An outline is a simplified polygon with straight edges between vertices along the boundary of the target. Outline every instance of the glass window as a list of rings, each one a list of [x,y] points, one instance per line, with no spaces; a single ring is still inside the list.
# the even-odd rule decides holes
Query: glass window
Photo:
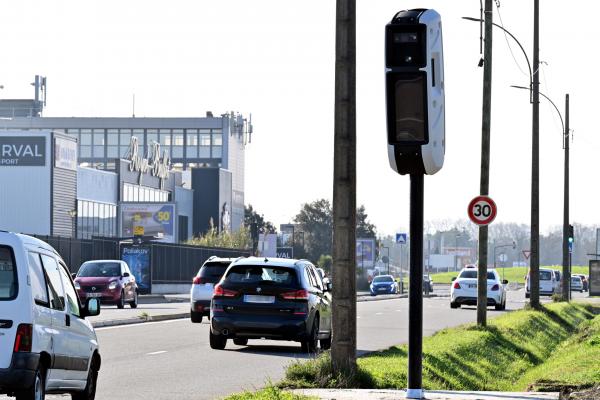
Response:
[[[198,157],[201,158],[210,158],[210,147],[206,147],[202,146],[199,149],[199,153]]]
[[[476,279],[477,277],[477,270],[475,269],[468,269],[470,270],[465,270],[460,274],[460,278]],[[487,275],[487,279],[490,280],[495,280],[495,276],[493,272],[494,271],[488,271]]]
[[[136,137],[137,137],[140,148],[140,149],[143,148],[145,142],[144,137],[144,130],[142,129],[133,129],[132,135]]]
[[[103,204],[99,204],[98,206],[99,212],[99,216],[98,214],[99,220],[99,227],[98,232],[100,236],[104,236],[105,232],[104,231],[104,220],[105,216],[104,213],[104,209],[105,205]]]
[[[13,249],[7,246],[0,246],[0,301],[5,300],[12,300],[16,298],[18,293],[18,278],[14,260]]]
[[[134,187],[132,188],[133,194],[133,201],[138,202],[139,200],[139,191],[138,187]]]
[[[81,132],[80,137],[79,143],[83,146],[84,145],[91,145],[92,143],[92,135],[90,131],[88,130],[82,130],[82,134]]]
[[[206,134],[200,134],[199,137],[199,142],[200,146],[210,146],[211,144],[210,139],[211,141],[211,139],[210,135]]]
[[[77,274],[78,277],[119,277],[121,274],[121,270],[120,263],[114,262],[107,262],[89,261],[84,263],[83,263],[80,269]]]
[[[36,304],[42,305],[49,306],[48,298],[48,294],[44,275],[39,254],[30,252],[28,254],[29,273],[32,292],[33,298]]]
[[[119,136],[116,130],[108,130],[107,137],[107,144],[110,145],[117,146],[119,143]]]
[[[179,129],[175,130],[173,130],[172,139],[172,146],[173,144],[172,153],[172,157],[175,158],[182,158],[183,156],[183,151],[184,139],[183,130]]]
[[[215,146],[221,146],[222,144],[222,134],[213,134],[212,137],[212,144]]]
[[[79,301],[71,279],[67,272],[67,268],[62,263],[59,267],[59,271],[62,278],[63,283],[65,292],[66,301],[68,308],[69,313],[76,316],[80,316]]]
[[[99,204],[97,203],[92,203],[93,205],[93,234],[98,236],[99,232]]]
[[[84,145],[80,146],[80,157],[83,158],[91,158],[92,148],[91,146],[82,146]]]
[[[248,284],[252,285],[261,284],[268,282],[272,285],[291,286],[296,284],[296,275],[295,270],[290,268],[258,266],[238,265],[240,266],[235,266],[228,270],[225,280],[232,283]]]
[[[47,286],[49,294],[51,308],[58,310],[64,310],[64,293],[61,281],[60,274],[58,270],[58,265],[52,257],[42,254],[41,257],[43,265],[47,278]]]
[[[107,146],[107,157],[110,158],[119,158],[119,147],[117,146],[109,146],[111,145]]]

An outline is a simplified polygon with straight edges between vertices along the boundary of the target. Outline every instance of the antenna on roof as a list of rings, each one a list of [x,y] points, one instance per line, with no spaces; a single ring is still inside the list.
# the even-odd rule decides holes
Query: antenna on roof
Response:
[[[135,93],[132,94],[133,99],[132,110],[133,110],[132,115],[133,118],[135,118]]]

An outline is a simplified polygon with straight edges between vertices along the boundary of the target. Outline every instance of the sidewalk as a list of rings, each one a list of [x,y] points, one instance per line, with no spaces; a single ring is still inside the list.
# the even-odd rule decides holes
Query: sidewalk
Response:
[[[561,397],[558,392],[515,392],[463,391],[425,391],[425,395],[424,399],[439,400],[508,400],[519,399],[528,400],[557,400]],[[406,390],[362,389],[299,389],[292,392],[309,396],[314,396],[322,400],[354,400],[358,399],[371,400],[393,400],[406,398]]]

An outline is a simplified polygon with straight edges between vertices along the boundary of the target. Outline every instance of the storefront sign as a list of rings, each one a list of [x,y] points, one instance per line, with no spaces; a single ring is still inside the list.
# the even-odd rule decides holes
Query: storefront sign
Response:
[[[137,283],[140,294],[147,294],[151,293],[151,250],[149,247],[137,246],[128,246],[122,248],[121,259],[127,263]]]
[[[358,266],[363,267],[373,267],[375,262],[375,239],[367,238],[360,238],[356,240],[356,258]]]
[[[175,221],[176,217],[175,208],[175,204],[169,203],[120,203],[121,227],[121,237],[131,237],[139,234],[139,232],[143,232],[142,235],[158,237],[161,241],[172,243],[176,243],[175,230]]]
[[[164,181],[168,179],[169,175],[170,163],[169,155],[165,149],[162,159],[160,156],[160,144],[155,142],[149,147],[146,157],[144,157],[140,154],[139,147],[138,138],[132,135],[126,158],[127,160],[131,161],[129,168],[130,171],[135,171],[139,173],[139,185],[142,185],[143,175],[148,173],[160,179],[160,189],[164,190]]]
[[[54,167],[72,170],[77,171],[77,142],[63,138],[55,137],[54,158]]]
[[[46,150],[45,146],[46,142],[46,137],[15,136],[4,136],[0,138],[0,166],[46,166]]]

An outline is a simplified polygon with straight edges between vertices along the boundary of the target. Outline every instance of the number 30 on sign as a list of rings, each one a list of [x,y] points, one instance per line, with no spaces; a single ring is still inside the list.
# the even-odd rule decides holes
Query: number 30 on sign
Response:
[[[490,224],[495,218],[497,213],[497,208],[495,203],[490,197],[486,196],[477,196],[469,203],[468,210],[468,215],[472,222],[478,225],[483,226]]]

